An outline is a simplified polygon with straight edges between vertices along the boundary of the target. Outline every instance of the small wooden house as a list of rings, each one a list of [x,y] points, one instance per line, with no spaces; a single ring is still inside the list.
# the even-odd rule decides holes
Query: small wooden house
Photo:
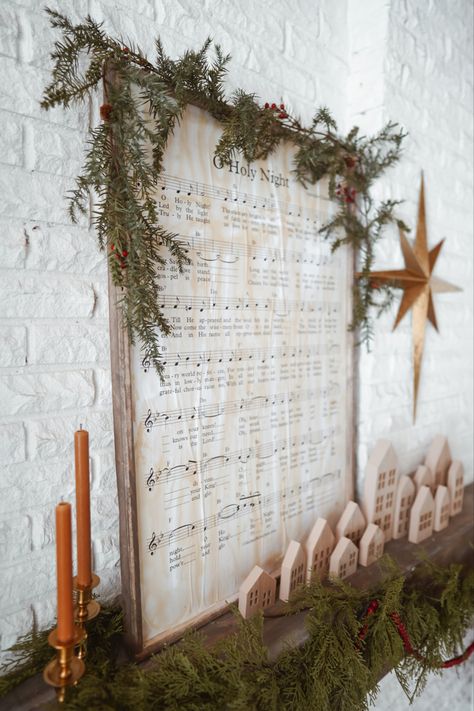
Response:
[[[358,547],[348,538],[343,535],[338,542],[330,558],[329,576],[343,579],[353,574],[357,570],[358,554]]]
[[[260,610],[267,608],[275,602],[276,590],[276,580],[259,566],[255,566],[239,588],[239,610],[244,618],[248,618]]]
[[[413,481],[416,487],[416,491],[417,493],[422,486],[429,486],[433,494],[435,489],[434,480],[434,476],[432,472],[428,466],[424,465],[419,465],[417,469],[413,478]]]
[[[313,526],[305,544],[307,564],[307,572],[306,574],[307,582],[310,582],[312,575],[316,575],[321,578],[328,576],[330,556],[334,548],[335,542],[335,537],[326,519],[322,518],[318,518]]]
[[[446,528],[449,524],[450,510],[450,495],[448,487],[441,485],[437,487],[434,503],[434,518],[433,529],[436,531],[440,531]]]
[[[412,543],[419,543],[430,536],[433,530],[434,508],[434,501],[429,487],[423,485],[418,492],[410,512],[410,519],[408,536],[408,540]]]
[[[378,441],[368,460],[365,472],[363,507],[367,522],[375,523],[383,530],[386,541],[390,540],[392,533],[396,491],[398,475],[398,458],[390,441],[383,439]]]
[[[462,462],[458,460],[453,460],[448,471],[447,484],[450,495],[450,516],[453,516],[461,512],[463,506],[464,486],[464,471]]]
[[[291,593],[297,586],[301,585],[305,582],[306,572],[306,552],[300,542],[293,540],[289,544],[288,548],[282,562],[281,570],[280,587],[279,596],[281,600],[287,601]]]
[[[399,480],[396,495],[392,535],[394,539],[402,538],[408,534],[410,512],[415,496],[415,485],[411,477],[404,475]]]
[[[446,486],[447,480],[448,469],[451,463],[451,454],[447,438],[443,435],[437,434],[431,443],[425,458],[425,465],[429,467],[433,475],[434,481],[434,488],[441,484]]]
[[[380,527],[373,523],[369,523],[361,539],[359,546],[359,563],[364,566],[369,566],[382,556],[384,547],[385,539],[383,532]]]
[[[366,527],[366,523],[365,518],[358,504],[353,501],[349,501],[346,506],[343,513],[336,526],[336,537],[338,541],[343,537],[347,537],[357,545],[361,538]]]

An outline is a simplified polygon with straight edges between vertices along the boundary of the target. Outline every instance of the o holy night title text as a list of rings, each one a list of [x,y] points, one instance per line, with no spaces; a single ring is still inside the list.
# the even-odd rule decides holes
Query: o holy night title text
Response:
[[[227,168],[229,172],[249,178],[252,181],[259,178],[261,181],[265,181],[277,187],[289,188],[289,178],[283,176],[281,172],[277,174],[268,168],[266,171],[263,167],[255,168],[250,164],[242,164],[239,160],[231,161],[229,165],[223,163],[218,157],[214,156],[213,161],[213,166],[219,170]]]

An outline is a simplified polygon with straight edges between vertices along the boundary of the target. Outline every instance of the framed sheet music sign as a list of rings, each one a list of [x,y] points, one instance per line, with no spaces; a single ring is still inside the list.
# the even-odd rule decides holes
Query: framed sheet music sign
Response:
[[[251,164],[237,156],[230,166],[223,166],[213,155],[220,127],[206,112],[190,107],[170,141],[156,197],[161,223],[187,246],[192,262],[181,276],[172,260],[163,271],[163,306],[174,332],[161,342],[166,365],[164,383],[140,354],[139,347],[130,348],[110,293],[114,412],[121,524],[122,581],[129,637],[139,654],[146,653],[215,615],[235,598],[240,585],[255,563],[275,572],[291,539],[303,540],[318,516],[326,516],[333,525],[353,491],[352,462],[352,339],[346,328],[350,315],[352,255],[340,249],[334,255],[317,232],[332,211],[325,182],[306,189],[296,182],[292,169],[293,146],[283,144],[268,160]]]

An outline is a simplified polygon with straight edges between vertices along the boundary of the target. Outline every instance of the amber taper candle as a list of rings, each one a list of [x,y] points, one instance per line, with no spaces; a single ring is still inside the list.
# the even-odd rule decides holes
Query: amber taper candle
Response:
[[[77,583],[82,586],[89,586],[92,580],[91,551],[90,493],[89,458],[89,436],[87,431],[82,429],[75,432],[74,440],[75,444],[75,470],[76,492],[76,516],[77,538]]]
[[[56,506],[56,551],[57,573],[57,640],[62,643],[70,643],[74,637],[73,598],[72,565],[72,540],[71,517],[71,504],[62,502]]]

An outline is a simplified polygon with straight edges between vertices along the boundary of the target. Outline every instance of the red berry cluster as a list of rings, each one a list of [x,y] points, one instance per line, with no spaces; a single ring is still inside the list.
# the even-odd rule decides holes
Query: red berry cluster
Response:
[[[355,203],[357,193],[354,187],[343,186],[339,183],[336,188],[336,196],[346,203],[351,204]]]
[[[419,653],[412,646],[410,638],[406,629],[398,613],[396,612],[390,613],[390,618],[394,624],[401,639],[405,650],[407,653],[412,655],[419,660],[423,659]]]
[[[115,245],[116,244],[111,244],[111,252],[114,253],[114,254],[118,261],[122,269],[125,269],[127,265],[126,264],[126,259],[128,256],[128,251],[124,250],[120,253],[117,249]]]
[[[112,111],[112,106],[110,103],[106,103],[100,106],[100,116],[101,120],[105,121],[109,121]]]
[[[364,618],[365,620],[369,617],[376,612],[379,606],[379,602],[374,599],[370,603],[368,607]],[[359,632],[358,637],[360,641],[364,640],[367,634],[368,630],[368,625],[369,624],[365,623]]]
[[[397,631],[402,641],[406,653],[413,656],[419,661],[426,662],[425,658],[413,647],[409,634],[399,614],[394,610],[389,616]],[[358,636],[359,641],[356,645],[357,650],[360,648],[360,644],[366,637],[368,630],[368,618],[378,610],[379,606],[379,602],[375,599],[370,602],[364,617],[364,624],[360,630]],[[438,668],[447,668],[459,665],[468,659],[474,652],[474,642],[472,642],[461,655],[442,662],[438,666]]]
[[[271,110],[275,112],[278,112],[277,117],[281,119],[285,119],[289,117],[285,110],[285,106],[282,102],[278,107],[276,103],[272,103],[266,102],[264,106],[265,109]]]
[[[358,156],[350,155],[348,154],[343,157],[343,159],[346,165],[349,169],[355,168],[358,162],[359,158]]]
[[[149,70],[149,68],[148,63],[146,59],[142,57],[140,57],[134,53],[133,60],[137,63],[143,66],[148,70]],[[130,60],[132,59],[131,52],[130,54],[130,50],[127,46],[123,46],[121,50],[123,54],[125,59]]]

